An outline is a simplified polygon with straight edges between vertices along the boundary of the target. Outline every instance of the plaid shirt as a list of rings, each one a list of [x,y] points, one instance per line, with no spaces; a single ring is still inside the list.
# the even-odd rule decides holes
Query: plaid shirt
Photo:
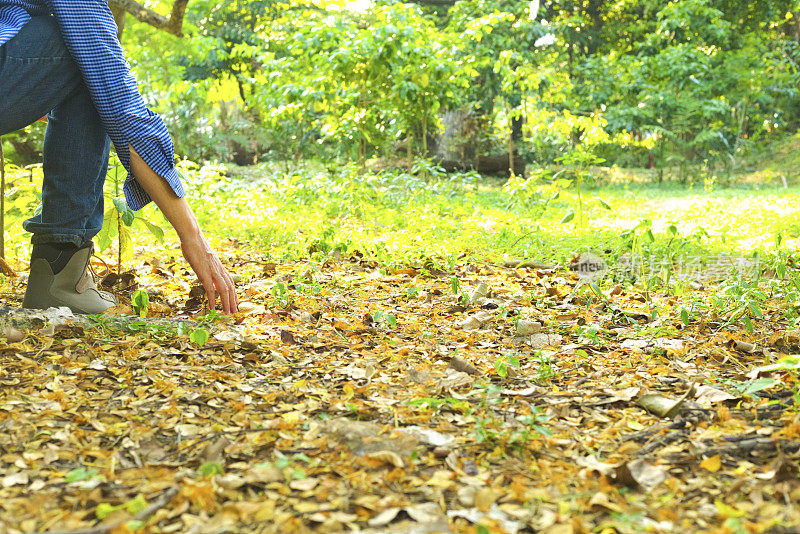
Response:
[[[120,160],[128,172],[124,190],[128,205],[136,211],[151,201],[150,197],[133,178],[130,169],[129,143],[151,168],[166,180],[179,197],[184,197],[184,190],[174,164],[174,148],[168,132],[160,117],[146,107],[117,38],[117,27],[105,0],[0,0],[0,46],[13,38],[32,16],[53,15],[56,19],[67,47],[80,70],[105,128],[115,147]]]

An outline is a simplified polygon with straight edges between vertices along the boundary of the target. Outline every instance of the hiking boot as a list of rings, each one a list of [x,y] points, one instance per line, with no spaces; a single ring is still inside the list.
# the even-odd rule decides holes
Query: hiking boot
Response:
[[[33,255],[29,277],[22,308],[43,309],[54,307],[69,307],[74,313],[87,314],[100,314],[117,302],[114,296],[107,292],[98,290],[92,275],[88,268],[94,246],[90,245],[74,251],[68,261],[54,274],[53,264],[44,258]]]

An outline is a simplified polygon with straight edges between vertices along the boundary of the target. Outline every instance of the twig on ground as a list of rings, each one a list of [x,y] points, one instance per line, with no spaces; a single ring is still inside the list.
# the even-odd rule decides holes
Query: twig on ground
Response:
[[[685,432],[681,430],[675,430],[658,439],[647,444],[640,449],[636,454],[637,457],[645,456],[680,439],[685,436]]]
[[[518,268],[526,268],[544,270],[553,270],[557,269],[557,265],[542,263],[544,262],[533,261],[516,260],[512,261],[508,261],[503,263],[503,267],[515,269]]]
[[[682,428],[687,425],[685,419],[680,419],[668,424],[662,424],[654,426],[650,428],[628,434],[622,438],[622,442],[632,441],[640,441],[644,439],[648,439],[662,430],[674,430]]]

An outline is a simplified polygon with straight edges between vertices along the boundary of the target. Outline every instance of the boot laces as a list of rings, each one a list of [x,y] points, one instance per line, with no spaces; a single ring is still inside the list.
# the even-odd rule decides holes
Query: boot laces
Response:
[[[94,281],[100,280],[104,278],[109,275],[112,271],[107,262],[101,257],[97,255],[93,252],[88,265],[88,269],[92,276]],[[102,275],[97,272],[91,260],[96,259],[103,264],[104,268]]]

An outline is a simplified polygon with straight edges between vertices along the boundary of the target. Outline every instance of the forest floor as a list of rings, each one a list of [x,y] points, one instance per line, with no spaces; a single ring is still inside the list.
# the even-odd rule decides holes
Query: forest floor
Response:
[[[800,524],[800,422],[798,381],[800,332],[796,327],[800,278],[790,251],[769,258],[704,253],[700,264],[669,253],[675,243],[690,251],[700,240],[657,224],[640,225],[630,241],[571,233],[555,254],[547,236],[524,255],[514,248],[520,235],[501,237],[509,245],[493,258],[474,252],[496,246],[472,240],[461,244],[462,255],[427,253],[438,241],[426,233],[416,244],[419,255],[379,254],[338,245],[338,236],[324,232],[304,242],[306,258],[275,257],[275,236],[246,236],[253,205],[232,206],[215,234],[221,256],[239,280],[241,313],[230,318],[206,312],[186,265],[171,246],[139,245],[127,274],[106,276],[103,282],[126,302],[114,312],[132,314],[131,299],[142,316],[120,324],[109,317],[25,332],[0,343],[0,533],[33,532],[455,532],[797,532]],[[591,279],[574,272],[589,261],[582,239],[608,261],[606,277]],[[760,199],[758,192],[729,199],[740,206],[789,206],[795,194]],[[19,307],[25,276],[5,281],[3,304]],[[657,193],[663,204],[638,211],[643,217],[679,202]],[[733,240],[728,232],[730,249],[741,250],[750,235]],[[286,233],[303,226],[285,214]],[[774,225],[791,229],[796,221],[788,215]],[[217,202],[200,219],[219,217]],[[224,228],[241,216],[241,233]],[[502,258],[516,254],[530,261],[520,264]],[[450,223],[442,203],[439,212],[443,228]],[[658,256],[658,270],[642,258]],[[325,211],[309,199],[305,209]],[[728,201],[711,198],[705,207]]]

